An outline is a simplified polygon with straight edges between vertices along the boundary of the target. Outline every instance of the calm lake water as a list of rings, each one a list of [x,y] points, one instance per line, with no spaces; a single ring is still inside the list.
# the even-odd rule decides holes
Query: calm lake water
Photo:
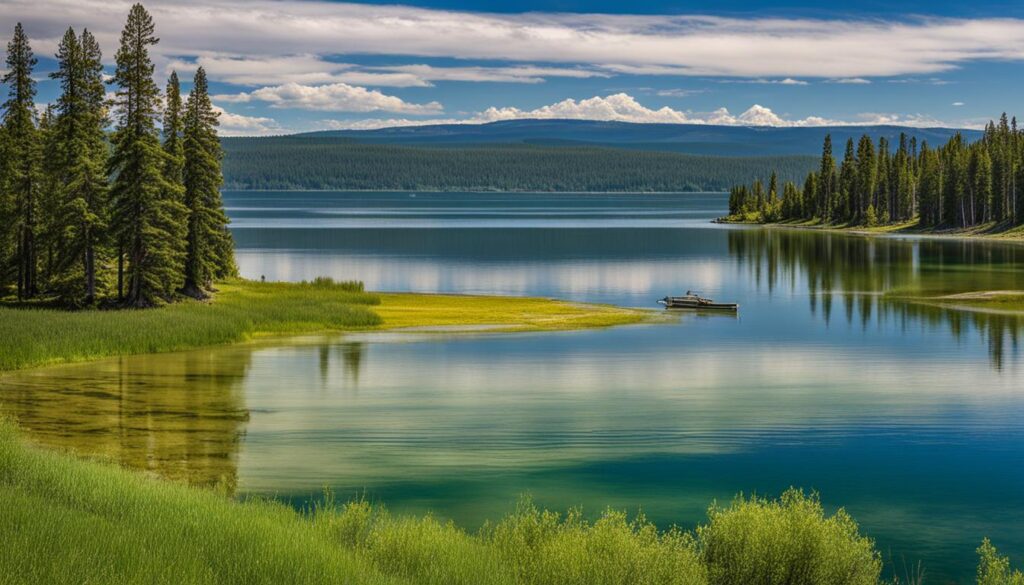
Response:
[[[791,485],[819,491],[826,506],[845,506],[898,567],[922,561],[930,583],[970,582],[975,566],[974,550],[985,535],[1020,564],[1024,559],[1024,366],[1019,341],[1024,325],[1017,317],[893,303],[880,295],[895,289],[935,292],[1024,288],[1024,246],[964,241],[865,238],[851,235],[724,227],[708,223],[727,207],[722,194],[615,195],[226,192],[243,276],[296,281],[322,275],[362,281],[375,290],[535,295],[654,308],[656,298],[693,289],[742,306],[739,316],[682,314],[678,323],[565,333],[455,336],[380,334],[304,338],[281,343],[128,358],[23,372],[3,378],[2,410],[14,413],[42,442],[77,449],[196,484],[225,484],[240,494],[272,495],[302,505],[328,485],[342,498],[362,494],[399,512],[432,512],[472,528],[511,509],[522,493],[554,509],[580,505],[593,514],[608,506],[642,511],[660,525],[698,523],[711,500],[728,500],[738,492],[776,495]]]

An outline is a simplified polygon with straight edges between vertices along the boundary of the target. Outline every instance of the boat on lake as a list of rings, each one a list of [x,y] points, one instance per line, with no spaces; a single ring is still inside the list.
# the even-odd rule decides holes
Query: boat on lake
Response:
[[[702,297],[697,293],[688,290],[684,296],[668,296],[658,301],[669,309],[698,309],[705,310],[738,311],[738,303],[725,303],[715,302],[714,300]]]

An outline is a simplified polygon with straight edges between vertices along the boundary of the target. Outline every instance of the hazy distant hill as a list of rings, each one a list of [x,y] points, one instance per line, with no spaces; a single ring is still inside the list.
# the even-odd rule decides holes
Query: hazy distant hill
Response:
[[[936,145],[943,143],[957,130],[908,128],[887,126],[815,128],[782,128],[655,124],[562,120],[519,120],[479,125],[445,125],[391,128],[366,131],[331,131],[276,137],[223,138],[226,155],[224,164],[225,186],[230,189],[465,190],[576,191],[696,191],[725,190],[738,183],[746,183],[777,170],[781,179],[801,182],[808,171],[816,167],[824,134],[832,133],[836,158],[842,158],[845,140],[867,133],[875,140],[886,135],[895,145],[901,132]],[[970,141],[981,135],[976,131],[962,131]]]
[[[942,128],[913,128],[894,126],[852,126],[789,128],[718,126],[690,124],[645,124],[575,120],[515,120],[476,125],[438,125],[414,127],[398,127],[375,130],[348,130],[310,133],[306,136],[351,138],[360,142],[433,146],[506,143],[557,145],[596,145],[645,150],[655,150],[728,156],[790,155],[794,154],[819,155],[824,134],[830,133],[841,155],[842,144],[849,138],[856,140],[864,133],[876,140],[883,135],[894,143],[902,132],[935,145],[943,143],[958,130],[971,141],[981,135],[980,131]]]

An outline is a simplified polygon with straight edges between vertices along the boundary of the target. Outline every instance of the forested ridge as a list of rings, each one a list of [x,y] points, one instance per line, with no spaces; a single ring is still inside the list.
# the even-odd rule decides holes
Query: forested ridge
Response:
[[[183,101],[177,75],[172,73],[162,95],[154,80],[149,48],[158,42],[150,14],[138,3],[131,8],[115,57],[115,74],[105,82],[100,47],[90,31],[67,29],[55,55],[59,69],[49,75],[60,82],[61,95],[39,114],[35,103],[36,83],[32,72],[37,62],[20,22],[7,48],[7,71],[2,79],[9,96],[3,104],[0,131],[0,299],[12,293],[21,301],[39,299],[74,307],[93,306],[101,302],[129,307],[143,307],[173,300],[181,295],[204,298],[214,279],[235,273],[233,246],[220,196],[222,151],[217,134],[217,115],[208,95],[205,70],[198,68],[188,98]],[[108,101],[105,86],[113,86],[114,97]]]
[[[937,147],[902,136],[895,146],[882,138],[877,145],[865,134],[855,146],[852,139],[848,140],[838,165],[830,135],[825,137],[818,170],[811,171],[800,185],[772,172],[766,184],[756,179],[750,186],[740,185],[731,189],[729,206],[730,220],[764,222],[792,220],[814,220],[834,225],[875,226],[916,221],[923,228],[973,228],[978,226],[1011,227],[1024,224],[1024,132],[1004,113],[998,122],[989,122],[980,140],[970,143],[959,133]]]
[[[445,147],[411,146],[361,143],[341,138],[305,136],[252,138],[230,138],[222,140],[226,153],[224,164],[225,187],[229,189],[396,190],[444,191],[451,190],[551,191],[724,191],[739,181],[748,181],[774,170],[787,180],[797,180],[816,164],[810,156],[749,157],[719,157],[598,147],[522,145],[518,144]]]

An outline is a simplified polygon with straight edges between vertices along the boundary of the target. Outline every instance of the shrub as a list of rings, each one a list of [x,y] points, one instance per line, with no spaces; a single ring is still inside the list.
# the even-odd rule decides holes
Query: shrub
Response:
[[[598,585],[603,584],[668,584],[695,585],[707,582],[692,536],[675,529],[662,533],[641,514],[630,521],[624,512],[608,510],[593,525],[585,520],[579,510],[571,510],[564,516],[555,512],[539,510],[528,500],[521,503],[515,512],[497,524],[482,531],[482,537],[515,573],[517,583]]]
[[[709,522],[697,528],[698,543],[711,585],[874,585],[878,582],[883,564],[870,539],[859,535],[856,523],[843,509],[827,517],[817,496],[790,489],[777,500],[738,497],[727,509],[712,504],[708,512]]]
[[[1018,570],[1010,570],[1008,557],[1000,556],[987,537],[977,550],[979,557],[979,563],[977,573],[977,585],[1024,585],[1024,573]]]

